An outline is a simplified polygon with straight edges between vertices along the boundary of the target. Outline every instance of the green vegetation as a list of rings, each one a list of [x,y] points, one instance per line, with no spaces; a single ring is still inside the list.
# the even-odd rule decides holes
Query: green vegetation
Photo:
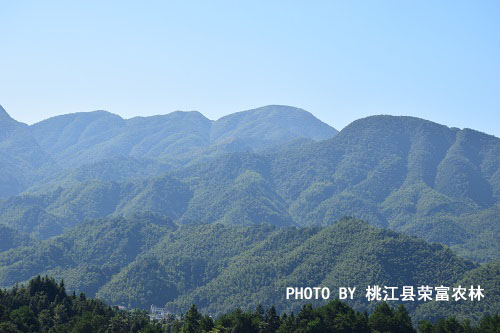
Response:
[[[486,262],[499,259],[500,211],[500,139],[474,131],[453,129],[417,118],[405,117],[375,116],[355,121],[330,140],[318,142],[310,141],[292,142],[299,135],[293,121],[295,112],[290,113],[291,121],[279,125],[297,134],[286,141],[283,133],[275,140],[263,134],[269,125],[266,118],[275,119],[286,110],[267,108],[222,118],[215,128],[216,137],[236,136],[250,140],[259,136],[271,142],[291,142],[286,145],[260,153],[240,152],[220,155],[218,149],[198,153],[180,163],[168,164],[159,160],[156,148],[142,146],[149,140],[141,141],[141,148],[135,147],[132,151],[143,152],[139,163],[129,149],[113,148],[113,155],[77,149],[104,149],[105,144],[91,144],[99,132],[105,142],[117,144],[123,121],[106,113],[71,115],[50,119],[36,126],[39,137],[55,123],[69,133],[75,132],[75,142],[54,133],[45,137],[43,147],[68,159],[70,152],[79,158],[90,156],[82,167],[72,169],[38,184],[37,194],[27,194],[0,201],[0,222],[37,237],[44,238],[56,235],[88,218],[130,214],[142,208],[170,217],[176,224],[217,223],[245,225],[267,223],[279,226],[327,225],[344,216],[354,216],[375,225],[417,236],[429,241],[445,243],[462,256],[478,262]],[[176,113],[156,119],[139,118],[129,122],[138,126],[132,133],[144,135],[146,130],[157,135],[174,128],[182,132],[183,126],[201,115]],[[96,131],[110,121],[117,121],[117,129],[110,125],[110,133]],[[302,135],[312,135],[306,125]],[[157,157],[143,160],[144,156],[152,156],[154,150]],[[100,154],[106,155],[107,160],[100,160]],[[112,158],[115,151],[120,157]],[[267,126],[258,125],[260,120]],[[240,150],[251,150],[251,146]]]
[[[477,268],[466,273],[460,280],[453,284],[454,288],[459,285],[463,287],[468,287],[472,285],[480,285],[485,291],[485,298],[479,302],[471,302],[461,301],[444,304],[439,302],[425,304],[419,307],[415,313],[415,319],[421,319],[434,320],[445,317],[452,316],[462,320],[472,320],[477,321],[484,314],[496,314],[500,308],[500,261],[490,263],[485,264]],[[496,312],[490,311],[497,308]]]
[[[64,278],[71,290],[76,290],[90,294],[94,294],[107,281],[122,268],[131,262],[141,253],[153,247],[167,232],[175,227],[168,219],[151,214],[144,213],[127,219],[121,217],[90,221],[70,230],[63,235],[25,247],[21,247],[0,253],[0,285],[9,286],[22,281],[26,281],[32,277],[41,274],[46,274]]]
[[[332,332],[373,332],[410,333],[417,332],[405,307],[401,305],[395,308],[391,307],[384,302],[378,304],[369,315],[365,312],[355,311],[347,305],[336,300],[315,308],[310,305],[304,305],[297,314],[291,313],[284,313],[279,317],[273,305],[265,311],[263,307],[258,306],[252,311],[244,311],[237,309],[214,320],[210,317],[201,315],[196,306],[193,304],[182,319],[169,318],[164,325],[168,333],[196,332],[209,332],[288,333],[311,332],[323,333]],[[500,327],[500,316],[484,316],[476,326],[467,321],[460,321],[452,317],[442,319],[433,324],[428,321],[421,321],[417,326],[420,333],[432,333],[466,332],[475,333],[496,333]]]
[[[90,181],[66,189],[60,188],[46,194],[26,195],[10,198],[0,203],[0,221],[23,232],[39,238],[44,239],[60,234],[65,230],[88,219],[104,217],[111,215],[118,216],[124,215],[128,216],[143,211],[152,211],[158,214],[165,215],[172,219],[179,218],[186,209],[191,195],[188,186],[169,176],[123,183]]]
[[[216,121],[211,121],[198,112],[173,112],[166,115],[147,117],[137,117],[125,120],[116,115],[103,111],[69,114],[48,119],[30,127],[32,134],[44,150],[50,154],[64,167],[73,167],[95,162],[112,157],[127,156],[141,159],[148,158],[160,158],[182,163],[194,158],[201,154],[213,154],[215,150],[221,153],[229,151],[253,149],[263,149],[299,138],[309,138],[317,140],[327,139],[335,135],[337,131],[303,110],[286,106],[267,106],[258,109],[235,113],[224,117]]]
[[[374,305],[363,296],[368,285],[392,286],[449,285],[482,285],[487,296],[480,302],[463,302],[449,307],[450,311],[431,310],[436,318],[449,315],[477,320],[484,314],[496,315],[498,306],[498,297],[494,294],[498,287],[500,276],[497,271],[473,264],[458,257],[447,247],[371,226],[367,223],[354,219],[343,219],[327,227],[277,227],[269,225],[239,226],[223,224],[190,225],[177,227],[168,220],[157,215],[145,213],[127,218],[120,217],[91,220],[66,232],[62,235],[27,247],[19,247],[0,254],[0,285],[9,286],[40,274],[63,278],[68,288],[100,298],[111,304],[145,309],[154,304],[167,307],[172,313],[180,314],[188,310],[191,304],[197,304],[202,312],[219,316],[239,307],[246,309],[253,308],[260,304],[267,306],[275,305],[278,311],[297,311],[309,301],[289,301],[285,299],[286,286],[328,286],[332,291],[332,298],[337,297],[336,291],[339,286],[357,286],[357,297],[347,303],[359,310],[371,310]],[[422,314],[419,318],[427,318],[426,309],[429,305],[406,301],[405,305],[411,313]],[[318,299],[314,305],[321,305],[326,302]]]
[[[26,245],[32,244],[32,239],[26,235],[19,232],[15,229],[5,225],[0,224],[0,252],[2,252],[14,248]]]
[[[4,109],[0,105],[0,198],[3,198],[14,195],[25,189],[30,185],[44,178],[47,174],[59,172],[61,170],[49,154],[41,148],[30,132],[29,127],[25,124],[16,121],[10,117]]]
[[[284,313],[280,316],[273,305],[266,309],[259,304],[253,310],[243,311],[238,308],[215,318],[202,314],[194,304],[181,318],[170,315],[160,321],[150,321],[145,311],[125,311],[105,305],[102,301],[87,298],[84,293],[67,295],[63,280],[59,284],[52,278],[38,276],[28,282],[27,286],[16,286],[8,290],[0,290],[0,332],[71,332],[94,333],[123,332],[212,333],[221,332],[276,333],[309,332],[381,332],[404,333],[417,332],[405,307],[401,305],[393,307],[384,302],[377,304],[371,313],[355,311],[345,303],[335,300],[318,307],[313,307],[309,304],[303,306],[298,313]],[[417,326],[419,332],[440,333],[457,332],[484,333],[497,332],[500,327],[500,316],[485,315],[476,325],[450,317],[441,319],[433,324],[429,321],[420,321]]]
[[[468,129],[458,130],[413,117],[375,116],[357,120],[338,133],[303,110],[282,106],[271,106],[233,114],[213,122],[197,112],[175,112],[164,116],[124,119],[104,111],[64,115],[30,126],[15,121],[0,107],[0,286],[9,287],[41,274],[62,278],[70,289],[99,297],[112,304],[145,308],[154,303],[180,315],[196,304],[202,312],[254,323],[250,309],[262,304],[279,312],[299,311],[304,302],[287,302],[283,299],[285,286],[356,286],[362,290],[368,285],[481,285],[487,290],[484,302],[457,302],[447,306],[436,303],[407,305],[407,309],[415,318],[436,320],[450,316],[457,318],[438,322],[440,329],[457,325],[468,331],[466,319],[478,324],[484,315],[498,315],[500,232],[500,139]],[[377,309],[361,297],[347,303],[356,310],[381,311],[391,318],[399,311],[396,304]],[[433,330],[429,323],[424,322],[421,331]],[[290,321],[298,331],[309,330]],[[318,310],[330,305],[317,301]],[[186,322],[172,321],[181,329]],[[364,315],[365,325],[375,325]],[[231,326],[220,321],[212,325]],[[319,326],[324,319],[314,317]]]
[[[0,290],[0,332],[4,333],[39,332],[79,332],[83,333],[100,332],[164,332],[158,323],[150,322],[149,317],[142,311],[125,312],[108,306],[99,300],[87,299],[83,293],[78,296],[74,294],[68,296],[63,282],[58,283],[52,278],[39,276],[29,281],[27,286],[21,285],[8,290]]]

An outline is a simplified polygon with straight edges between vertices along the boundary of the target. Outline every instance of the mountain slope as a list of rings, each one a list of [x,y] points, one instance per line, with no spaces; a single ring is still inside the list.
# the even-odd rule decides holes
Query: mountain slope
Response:
[[[36,275],[49,275],[64,278],[67,286],[93,295],[99,288],[123,267],[134,260],[136,256],[155,245],[168,231],[176,228],[168,219],[152,214],[142,214],[126,219],[121,217],[96,220],[89,221],[69,231],[63,235],[49,240],[43,241],[28,247],[20,247],[0,254],[0,285],[5,286],[27,280]]]
[[[6,251],[10,249],[28,245],[34,241],[28,236],[19,232],[15,229],[6,225],[0,224],[0,252]]]
[[[433,320],[444,317],[454,316],[460,319],[467,319],[477,321],[484,315],[488,314],[492,316],[498,313],[498,309],[500,309],[500,261],[495,261],[481,266],[466,273],[465,276],[451,286],[451,288],[461,286],[469,289],[471,285],[477,288],[478,284],[483,290],[484,297],[479,301],[461,300],[457,302],[453,301],[449,303],[430,303],[421,305],[416,311],[415,316],[416,320],[422,319]],[[470,297],[467,293],[465,297]]]
[[[72,186],[66,189],[60,187],[47,193],[39,194],[27,194],[0,201],[0,222],[41,239],[45,239],[60,234],[70,227],[83,223],[86,219],[105,217],[111,215],[132,215],[138,212],[149,211],[177,219],[184,213],[192,195],[187,185],[169,176],[121,183],[90,181]]]
[[[95,162],[112,157],[120,157],[127,156],[139,158],[153,158],[175,156],[193,151],[208,144],[211,122],[198,112],[174,112],[165,116],[143,117],[137,117],[125,120],[118,116],[104,111],[97,111],[88,113],[78,113],[59,116],[45,120],[30,127],[33,134],[43,148],[53,156],[62,165],[66,167],[73,167]]]
[[[194,302],[205,312],[213,314],[224,312],[235,307],[251,307],[261,303],[267,306],[274,304],[280,309],[297,310],[303,302],[284,300],[286,286],[329,286],[333,291],[340,286],[357,286],[359,291],[352,304],[358,308],[367,308],[363,289],[374,284],[395,286],[429,284],[435,285],[450,284],[464,277],[475,265],[457,257],[445,247],[385,230],[375,228],[364,222],[352,219],[345,219],[323,228],[278,228],[267,225],[235,226],[218,224],[183,226],[176,229],[167,221],[153,215],[126,218],[109,218],[90,221],[59,236],[32,246],[14,249],[0,254],[0,285],[7,286],[39,274],[47,274],[64,279],[68,288],[98,296],[112,303],[145,308],[151,304],[164,305],[176,313],[184,312]]]
[[[91,163],[75,168],[66,169],[49,176],[30,187],[24,192],[31,193],[46,193],[61,187],[66,188],[90,181],[95,180],[103,182],[123,182],[149,178],[161,175],[172,169],[172,165],[155,159],[138,159],[130,157],[115,157],[101,160],[97,162]]]
[[[16,121],[10,117],[4,109],[0,105],[0,198],[14,195],[22,191],[32,183],[44,177],[45,175],[59,170],[59,168],[49,155],[44,152],[30,133],[27,125]]]
[[[166,115],[146,117],[137,117],[125,120],[118,116],[104,111],[71,114],[54,117],[30,126],[30,130],[43,149],[53,156],[64,167],[75,167],[113,157],[158,158],[180,163],[184,163],[201,155],[212,155],[216,152],[221,153],[229,151],[243,151],[261,149],[288,142],[300,138],[308,138],[320,140],[334,136],[337,131],[303,110],[286,106],[266,106],[258,109],[232,114],[215,121],[211,121],[198,112],[173,112]]]
[[[488,242],[489,252],[478,246],[477,238],[487,240],[491,231],[498,240],[499,215],[490,214],[493,230],[477,228],[485,222],[466,221],[467,217],[472,218],[498,210],[500,182],[500,139],[476,131],[451,129],[416,117],[373,116],[353,122],[332,139],[272,155],[272,176],[277,192],[289,205],[289,211],[294,220],[300,225],[325,224],[331,220],[347,215],[363,218],[373,224],[416,235],[432,241],[439,241],[455,247],[464,253],[482,252],[480,261],[499,258],[495,243]]]
[[[168,303],[167,307],[177,311],[184,309],[193,301],[211,314],[227,308],[242,306],[256,307],[259,303],[268,305],[273,303],[279,309],[296,310],[305,302],[285,300],[285,287],[328,286],[334,292],[339,286],[356,286],[358,290],[355,300],[351,303],[357,308],[366,308],[368,304],[364,296],[366,286],[375,284],[392,286],[451,283],[473,266],[456,257],[452,252],[440,245],[431,245],[419,240],[384,230],[376,229],[363,222],[350,219],[345,219],[319,230],[278,230],[272,235],[249,250],[231,259],[228,266],[213,280]],[[119,280],[112,282],[119,284],[125,281]]]
[[[168,220],[150,214],[121,218],[108,218],[89,221],[50,240],[42,241],[30,247],[21,247],[0,254],[0,285],[7,286],[39,274],[48,274],[63,279],[69,288],[95,295],[112,303],[142,307],[167,303],[169,308],[177,313],[184,312],[193,301],[208,313],[219,313],[238,306],[275,305],[280,309],[296,310],[302,302],[291,302],[283,299],[286,286],[329,286],[332,290],[345,285],[358,287],[358,295],[352,304],[358,308],[366,308],[363,291],[367,284],[391,285],[450,284],[464,277],[475,265],[457,257],[445,247],[385,230],[375,228],[364,222],[352,219],[345,219],[323,228],[278,228],[267,225],[239,226],[216,224],[173,227]]]

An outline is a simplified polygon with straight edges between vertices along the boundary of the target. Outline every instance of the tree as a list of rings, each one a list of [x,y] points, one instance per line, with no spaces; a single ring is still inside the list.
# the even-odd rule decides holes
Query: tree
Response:
[[[214,327],[214,323],[212,318],[210,316],[206,315],[204,316],[203,316],[200,322],[200,328],[202,332],[207,332],[211,331]]]
[[[369,317],[369,324],[371,329],[381,332],[393,332],[395,327],[393,318],[394,314],[394,310],[385,302],[376,305],[373,311]]]
[[[266,327],[266,332],[270,333],[274,333],[279,329],[280,325],[280,319],[276,312],[275,306],[271,306],[266,313],[265,317]]]
[[[423,320],[418,323],[418,331],[421,333],[432,333],[433,331],[433,326],[431,322],[427,320]]]
[[[181,328],[181,332],[184,333],[199,333],[200,331],[200,324],[202,317],[197,308],[196,305],[193,304],[186,314],[184,319],[184,323],[182,327]]]
[[[403,333],[410,332],[415,332],[415,331],[412,324],[411,318],[408,312],[405,307],[401,304],[400,304],[394,312],[394,326],[395,332],[399,332]]]

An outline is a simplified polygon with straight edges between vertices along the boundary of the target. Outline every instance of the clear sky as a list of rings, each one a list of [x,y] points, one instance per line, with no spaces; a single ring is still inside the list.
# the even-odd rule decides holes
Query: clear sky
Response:
[[[285,104],[304,108],[339,130],[355,119],[375,114],[413,115],[451,126],[474,128],[500,137],[500,1],[214,1],[71,1],[0,1],[0,103],[16,119],[29,124],[57,114],[104,109],[127,118],[138,115],[164,114],[177,110],[198,110],[213,120],[226,114],[269,104]]]

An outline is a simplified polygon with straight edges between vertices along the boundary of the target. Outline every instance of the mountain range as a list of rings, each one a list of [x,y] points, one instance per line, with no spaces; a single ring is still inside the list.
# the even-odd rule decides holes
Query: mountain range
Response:
[[[208,313],[221,314],[239,306],[253,307],[260,301],[268,306],[273,303],[281,310],[295,310],[300,302],[290,304],[282,299],[282,290],[286,285],[397,284],[430,284],[483,283],[492,291],[498,290],[500,250],[500,138],[470,129],[452,128],[415,117],[378,115],[356,120],[339,132],[302,109],[274,105],[232,114],[213,121],[196,112],[174,112],[163,116],[125,118],[103,111],[70,114],[51,118],[30,126],[15,121],[0,107],[0,286],[10,286],[42,273],[65,279],[67,286],[112,303],[144,308],[152,304],[165,305],[174,313],[182,313],[192,302]],[[497,293],[480,304],[458,304],[451,309],[433,304],[416,304],[409,310],[419,318],[453,314],[474,319],[498,309]],[[362,299],[350,304],[360,309],[370,308]]]
[[[208,158],[203,151],[181,166],[172,167],[173,156],[153,158],[151,146],[145,146],[146,140],[129,140],[117,117],[107,113],[61,116],[33,125],[32,138],[45,137],[35,148],[47,150],[47,161],[69,160],[62,172],[54,173],[24,193],[0,201],[1,222],[40,239],[56,235],[88,218],[126,215],[142,209],[165,215],[178,224],[204,223],[249,224],[268,223],[279,226],[298,226],[325,225],[344,216],[351,216],[363,219],[374,225],[421,237],[425,240],[447,244],[466,258],[480,262],[499,259],[500,211],[500,139],[474,130],[451,128],[414,117],[374,116],[355,121],[337,134],[333,128],[329,131],[331,138],[317,142],[306,125],[300,139],[296,134],[287,144],[285,137],[296,131],[295,127],[288,131],[284,121],[276,126],[267,142],[269,148],[257,143],[257,129],[266,128],[260,132],[260,141],[277,111],[286,112],[287,108],[274,106],[235,114],[220,119],[222,125],[213,124],[214,137],[230,137],[255,143],[256,149],[216,154]],[[67,166],[78,162],[77,157],[90,162],[74,168]],[[109,156],[107,148],[111,145],[116,153],[123,152],[123,156]],[[313,117],[308,113],[292,108],[291,114],[301,113],[303,117]],[[186,119],[199,118],[199,113],[185,113]],[[151,123],[146,119],[132,118],[133,122]],[[264,125],[259,126],[255,119],[262,115]],[[175,122],[166,128],[183,128]],[[148,157],[129,156],[139,152]],[[316,125],[323,129],[325,125],[317,120]],[[54,137],[60,130],[67,135]],[[144,132],[155,136],[152,129]],[[175,113],[174,119],[180,118],[180,113]]]

